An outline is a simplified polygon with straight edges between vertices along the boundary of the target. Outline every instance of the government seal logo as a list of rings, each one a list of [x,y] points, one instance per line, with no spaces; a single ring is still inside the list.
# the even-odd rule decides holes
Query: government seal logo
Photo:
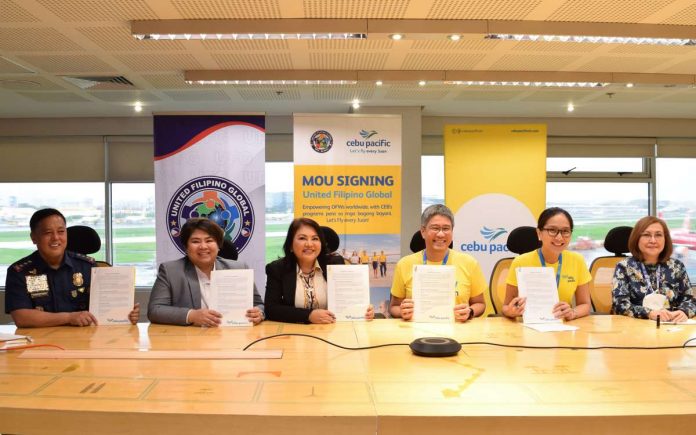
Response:
[[[172,196],[167,208],[167,227],[170,238],[181,252],[185,254],[185,249],[180,240],[180,230],[188,219],[201,217],[210,219],[219,225],[224,231],[224,239],[233,243],[240,254],[248,243],[253,234],[255,222],[252,204],[247,194],[235,183],[225,178],[214,176],[203,176],[189,181],[180,186]]]
[[[323,153],[327,152],[332,148],[333,144],[333,138],[329,132],[322,130],[318,130],[312,134],[310,140],[310,144],[313,150],[319,153]]]

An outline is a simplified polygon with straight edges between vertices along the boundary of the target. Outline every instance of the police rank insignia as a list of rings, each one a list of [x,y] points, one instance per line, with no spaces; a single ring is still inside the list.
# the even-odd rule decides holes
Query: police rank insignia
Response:
[[[72,281],[74,286],[79,287],[80,287],[84,284],[84,280],[81,272],[78,272],[73,274],[73,279]]]
[[[74,298],[78,297],[77,296],[77,290],[72,290],[71,292],[71,296]]]
[[[29,294],[32,298],[37,298],[46,296],[49,292],[49,287],[47,279],[47,275],[43,274],[41,275],[30,275],[26,276],[26,284],[27,290]]]

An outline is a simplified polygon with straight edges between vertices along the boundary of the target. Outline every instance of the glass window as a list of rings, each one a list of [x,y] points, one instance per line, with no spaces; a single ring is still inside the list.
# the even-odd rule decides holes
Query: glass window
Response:
[[[266,180],[265,178],[266,188],[265,194],[266,202],[265,216],[266,246],[266,263],[283,256],[282,248],[287,232],[288,227],[293,219],[294,207],[294,168],[292,162],[267,162],[265,166]]]
[[[571,170],[573,172],[582,172],[639,173],[643,172],[643,158],[583,158],[577,157],[567,158],[549,157],[547,160],[547,171],[552,172],[565,172]]]
[[[36,210],[43,208],[56,208],[66,217],[67,225],[86,225],[95,229],[104,241],[104,183],[54,183],[0,183],[0,285],[4,286],[7,267],[16,261],[32,253],[35,249],[29,236],[29,219]],[[105,260],[105,244],[103,243],[100,251],[90,255],[99,260]]]
[[[574,230],[571,241],[570,249],[581,253],[589,266],[594,258],[602,256],[613,255],[603,248],[604,238],[610,229],[621,225],[633,226],[638,219],[649,214],[649,194],[648,183],[575,182],[547,182],[546,202],[548,207],[555,206],[566,209],[574,219]]]
[[[136,287],[151,287],[154,283],[157,271],[156,258],[155,219],[155,190],[154,183],[113,183],[112,188],[113,265],[127,265],[136,267]]]
[[[444,204],[444,193],[445,189],[444,176],[444,156],[421,156],[421,184],[422,206],[422,210],[433,204]]]
[[[658,158],[656,162],[656,182],[657,208],[658,216],[662,217],[668,224],[674,245],[674,257],[680,259],[686,266],[692,285],[696,285],[696,230],[691,219],[693,213],[696,209],[696,197],[691,189],[696,185],[696,159]]]

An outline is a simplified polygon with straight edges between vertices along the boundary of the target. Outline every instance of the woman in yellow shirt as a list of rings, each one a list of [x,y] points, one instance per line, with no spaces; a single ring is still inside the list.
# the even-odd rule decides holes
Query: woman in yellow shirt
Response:
[[[543,211],[538,220],[537,233],[542,246],[538,249],[521,255],[514,259],[506,281],[507,285],[505,301],[503,307],[503,313],[508,317],[514,318],[523,315],[527,298],[518,296],[517,278],[515,271],[517,267],[552,267],[555,273],[559,296],[559,301],[553,308],[552,314],[557,318],[568,320],[586,316],[590,313],[591,304],[589,286],[591,276],[582,256],[577,253],[566,250],[571,239],[573,228],[573,219],[566,210],[556,207],[552,207]],[[576,307],[570,306],[574,296]]]

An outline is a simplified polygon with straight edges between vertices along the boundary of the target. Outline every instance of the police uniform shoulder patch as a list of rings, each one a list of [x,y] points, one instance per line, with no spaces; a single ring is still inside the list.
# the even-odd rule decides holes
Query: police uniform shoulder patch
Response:
[[[72,252],[74,258],[84,261],[85,261],[93,265],[97,264],[96,263],[96,260],[92,257],[80,253],[74,252]]]
[[[24,258],[15,263],[11,266],[16,272],[21,273],[21,272],[30,270],[33,265],[33,261],[29,258]]]

